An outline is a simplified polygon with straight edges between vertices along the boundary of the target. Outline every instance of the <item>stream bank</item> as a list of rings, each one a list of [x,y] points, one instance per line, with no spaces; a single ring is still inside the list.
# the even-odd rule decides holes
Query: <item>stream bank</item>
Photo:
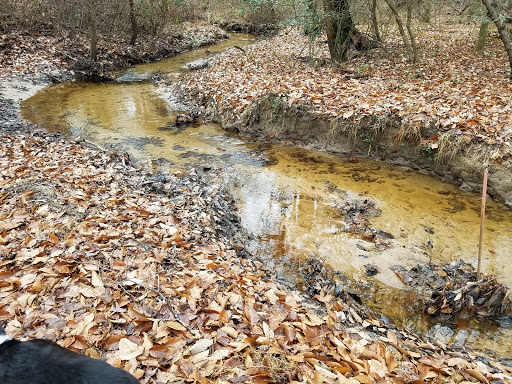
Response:
[[[206,381],[226,380],[233,383],[253,379],[263,383],[290,381],[336,383],[340,381],[355,383],[388,380],[399,383],[416,381],[480,382],[510,383],[512,370],[494,358],[424,341],[408,331],[394,327],[342,299],[336,299],[319,291],[319,301],[325,305],[325,313],[313,313],[303,296],[275,283],[264,264],[250,258],[240,258],[229,242],[229,229],[237,230],[237,221],[229,217],[230,203],[217,188],[204,184],[194,175],[182,178],[135,167],[122,156],[85,147],[56,135],[27,133],[2,135],[0,165],[0,229],[0,280],[3,298],[0,304],[0,316],[9,335],[52,339],[71,349],[98,358],[102,355],[110,364],[129,370],[143,383]]]
[[[95,62],[91,63],[89,59],[90,42],[87,34],[71,30],[66,30],[34,34],[27,31],[13,31],[9,33],[0,35],[0,78],[19,76],[36,76],[39,81],[60,82],[77,78],[84,78],[100,80],[113,80],[112,72],[130,67],[136,64],[145,63],[176,55],[183,52],[203,46],[210,45],[229,38],[229,34],[219,27],[213,26],[197,26],[190,24],[185,24],[165,31],[157,37],[140,37],[136,45],[131,45],[124,39],[117,37],[112,37],[107,40],[100,39],[98,43],[98,55]]]
[[[426,30],[417,36],[422,47],[420,64],[413,66],[401,59],[401,51],[391,43],[338,65],[330,65],[327,45],[323,39],[312,41],[293,28],[249,47],[244,51],[222,55],[207,69],[186,76],[180,87],[215,121],[221,123],[224,128],[266,139],[288,141],[353,158],[368,157],[414,168],[457,184],[464,191],[479,192],[484,168],[489,168],[489,192],[496,200],[512,206],[511,150],[512,118],[510,111],[512,86],[503,76],[497,61],[491,72],[488,67],[488,60],[473,54],[469,40],[473,32],[472,28],[447,26],[434,33]],[[463,54],[448,65],[444,58],[452,52],[464,49]],[[490,51],[499,52],[500,46],[493,43]]]
[[[277,141],[312,148],[350,158],[354,163],[359,158],[367,157],[394,165],[409,167],[459,185],[462,191],[477,192],[481,190],[483,170],[488,166],[489,172],[488,193],[496,200],[512,208],[512,175],[510,164],[488,163],[493,149],[484,145],[465,145],[461,138],[448,136],[442,144],[434,150],[424,141],[438,134],[437,128],[430,126],[422,126],[418,129],[413,129],[397,116],[366,118],[358,121],[348,118],[329,118],[320,116],[308,105],[288,105],[287,99],[273,94],[252,102],[234,122],[231,118],[231,111],[217,107],[217,101],[205,98],[194,89],[179,90],[203,111],[204,116],[222,125],[224,129],[272,141]]]

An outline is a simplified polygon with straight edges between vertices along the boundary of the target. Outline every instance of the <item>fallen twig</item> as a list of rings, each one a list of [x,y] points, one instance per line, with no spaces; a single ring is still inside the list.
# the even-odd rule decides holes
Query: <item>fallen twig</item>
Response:
[[[246,52],[242,47],[238,46],[235,46],[233,47],[241,51],[245,54]]]

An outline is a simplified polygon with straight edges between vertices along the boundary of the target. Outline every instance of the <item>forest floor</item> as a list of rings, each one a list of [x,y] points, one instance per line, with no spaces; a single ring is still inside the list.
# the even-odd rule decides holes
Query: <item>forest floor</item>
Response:
[[[489,193],[502,202],[512,206],[512,180],[509,169],[512,162],[512,83],[508,77],[509,68],[505,51],[496,33],[490,34],[483,56],[476,55],[475,48],[476,26],[460,25],[444,25],[425,28],[418,32],[419,65],[408,63],[399,35],[390,34],[379,47],[368,52],[354,53],[349,60],[339,65],[331,65],[325,37],[313,40],[294,29],[282,31],[279,35],[259,42],[242,50],[232,50],[215,58],[210,68],[187,75],[180,87],[213,118],[227,128],[276,140],[289,140],[321,149],[351,156],[370,156],[397,164],[417,167],[461,185],[467,190],[480,191],[484,167],[490,168]]]
[[[512,382],[512,369],[490,357],[422,340],[408,331],[398,329],[355,305],[319,288],[314,301],[279,284],[261,263],[242,253],[234,244],[239,230],[232,200],[218,186],[206,184],[194,173],[180,177],[161,171],[155,173],[136,167],[122,155],[106,152],[25,126],[13,114],[13,106],[0,99],[2,105],[0,132],[0,319],[11,336],[49,338],[70,349],[106,359],[109,363],[129,370],[143,383],[199,382],[204,383],[280,382],[349,383],[410,382]],[[70,68],[43,45],[21,60],[1,53],[3,77]],[[25,57],[22,48],[16,57]]]
[[[0,77],[32,74],[45,77],[52,81],[57,81],[67,78],[79,77],[81,72],[86,69],[90,50],[90,41],[86,34],[70,31],[62,31],[58,33],[38,34],[27,31],[14,31],[6,34],[0,34]],[[95,66],[98,75],[109,76],[109,72],[142,63],[149,62],[166,57],[173,56],[179,53],[205,45],[209,45],[229,37],[228,33],[217,27],[187,25],[168,31],[157,38],[140,38],[135,45],[129,45],[124,37],[112,37],[107,40],[98,39],[98,53]]]
[[[271,95],[279,96],[288,106],[304,104],[312,106],[314,111],[321,116],[348,119],[354,124],[368,116],[381,118],[392,113],[419,128],[433,123],[440,133],[434,137],[422,138],[429,141],[432,149],[438,149],[440,136],[447,131],[453,136],[462,136],[466,144],[488,144],[494,149],[492,158],[496,163],[511,160],[512,116],[512,83],[508,77],[509,71],[506,54],[499,39],[492,35],[482,57],[475,53],[475,28],[464,25],[452,25],[439,30],[434,28],[422,30],[417,37],[420,56],[419,64],[413,65],[406,60],[399,36],[388,36],[381,47],[353,57],[345,63],[332,66],[328,60],[328,48],[325,39],[311,40],[293,28],[273,38],[261,41],[246,48],[245,52],[233,50],[219,57],[211,68],[188,76],[186,86],[201,97],[214,103],[226,122],[237,121],[253,101]]]

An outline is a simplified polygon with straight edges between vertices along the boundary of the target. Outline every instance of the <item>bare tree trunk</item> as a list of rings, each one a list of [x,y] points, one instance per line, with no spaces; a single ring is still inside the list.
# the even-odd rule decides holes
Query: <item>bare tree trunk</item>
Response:
[[[349,48],[351,33],[356,29],[352,19],[348,2],[348,0],[324,0],[324,7],[327,14],[327,23],[326,30],[329,49],[332,60],[338,62],[346,60]]]
[[[512,42],[510,34],[505,23],[502,15],[498,11],[495,6],[494,1],[490,0],[482,0],[482,4],[483,3],[496,26],[505,49],[507,53],[509,59],[510,69],[509,78],[512,79]]]
[[[487,38],[488,28],[491,22],[489,18],[485,18],[481,23],[476,49],[478,55],[483,55],[484,50]]]
[[[417,48],[415,36],[411,26],[412,20],[412,4],[411,0],[407,3],[407,14],[406,25],[409,36],[410,41],[412,50],[412,63],[416,64],[419,61]]]
[[[95,62],[97,55],[97,45],[96,14],[96,7],[95,0],[90,0],[90,18],[91,16],[90,25],[91,40],[90,59]]]
[[[408,37],[405,32],[402,20],[399,13],[397,8],[392,0],[385,0],[392,12],[398,27],[401,36],[405,46],[407,55],[409,61],[414,62],[414,56],[413,49],[410,42]]]
[[[378,23],[377,16],[377,0],[372,0],[371,9],[372,25],[374,37],[377,41],[381,40]]]
[[[132,29],[132,32],[130,40],[130,45],[135,45],[138,33],[138,28],[136,19],[135,14],[134,4],[134,0],[128,0],[129,3],[130,17]]]

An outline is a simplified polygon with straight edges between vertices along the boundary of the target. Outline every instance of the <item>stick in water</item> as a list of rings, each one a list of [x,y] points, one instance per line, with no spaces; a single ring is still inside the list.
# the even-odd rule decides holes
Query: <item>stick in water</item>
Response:
[[[484,224],[485,212],[486,199],[487,187],[488,171],[489,170],[485,169],[484,174],[482,194],[481,215],[480,231],[480,235],[478,255],[477,277],[477,281],[480,280],[481,266],[481,257],[482,249]]]

